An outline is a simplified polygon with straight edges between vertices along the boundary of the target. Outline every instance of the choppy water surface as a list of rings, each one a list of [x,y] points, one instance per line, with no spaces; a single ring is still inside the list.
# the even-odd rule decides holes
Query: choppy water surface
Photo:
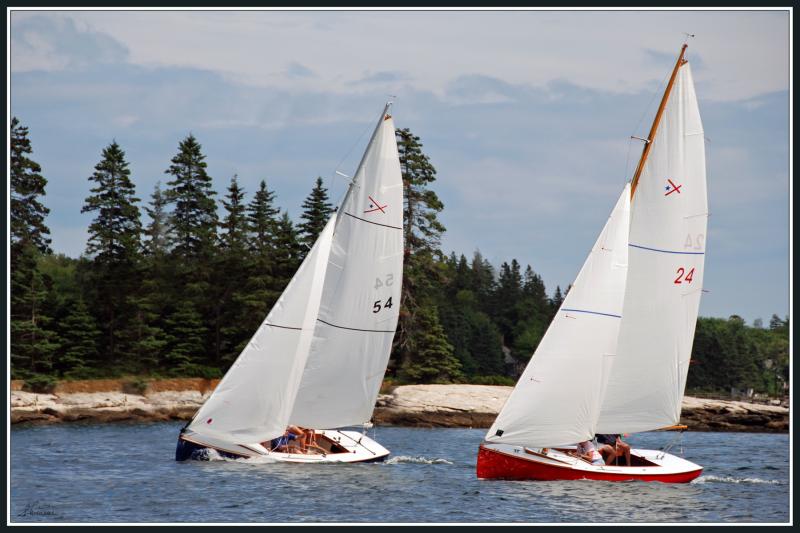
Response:
[[[688,432],[684,437],[684,457],[705,467],[704,475],[688,485],[637,482],[621,483],[590,481],[530,482],[479,480],[475,477],[476,452],[484,430],[463,429],[378,428],[376,439],[393,452],[386,464],[300,465],[232,460],[174,462],[174,446],[181,423],[154,423],[150,424],[65,425],[19,428],[11,430],[11,520],[20,522],[535,522],[789,522],[789,435]],[[653,433],[632,436],[629,440],[634,447],[659,448],[675,434]]]

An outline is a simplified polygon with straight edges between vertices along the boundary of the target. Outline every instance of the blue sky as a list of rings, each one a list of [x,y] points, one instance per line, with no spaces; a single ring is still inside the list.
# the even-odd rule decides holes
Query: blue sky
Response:
[[[190,131],[199,139],[220,197],[234,172],[250,196],[262,178],[277,192],[278,203],[296,218],[317,174],[324,178],[335,201],[345,192],[336,169],[351,175],[365,145],[368,131],[389,95],[396,95],[395,122],[419,135],[439,175],[434,188],[445,204],[443,250],[471,255],[477,248],[496,265],[514,258],[540,272],[549,291],[572,282],[624,184],[632,174],[642,146],[629,135],[646,136],[663,84],[687,31],[696,35],[688,48],[706,133],[710,212],[703,315],[725,317],[736,312],[749,321],[789,313],[789,20],[786,12],[711,11],[339,12],[67,11],[15,11],[11,13],[11,110],[30,130],[35,157],[48,181],[46,202],[55,250],[75,257],[84,251],[90,216],[79,213],[102,149],[115,139],[126,152],[140,199],[147,200],[181,141]]]

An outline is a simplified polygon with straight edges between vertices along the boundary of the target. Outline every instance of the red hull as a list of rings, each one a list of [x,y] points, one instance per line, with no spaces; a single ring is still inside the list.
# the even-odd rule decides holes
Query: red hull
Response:
[[[567,466],[563,467],[550,465],[535,461],[522,459],[508,454],[485,448],[480,446],[477,463],[477,477],[486,479],[539,480],[545,481],[556,480],[570,480],[585,479],[611,481],[628,481],[632,480],[647,481],[656,481],[668,483],[686,483],[698,477],[702,473],[702,468],[687,472],[664,474],[623,474],[580,471]]]

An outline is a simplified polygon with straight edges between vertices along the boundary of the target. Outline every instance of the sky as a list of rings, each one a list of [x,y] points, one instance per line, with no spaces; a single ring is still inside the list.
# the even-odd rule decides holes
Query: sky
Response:
[[[91,214],[79,213],[91,186],[89,179],[104,147],[116,140],[125,151],[139,199],[147,203],[156,183],[169,181],[164,173],[181,140],[191,133],[200,141],[219,199],[236,173],[249,201],[262,178],[277,195],[277,203],[296,220],[317,175],[323,177],[334,202],[341,200],[346,184],[336,171],[352,175],[384,103],[392,96],[395,124],[418,135],[438,174],[433,188],[444,203],[442,250],[471,257],[477,249],[496,266],[515,258],[541,275],[549,293],[572,282],[638,160],[642,146],[631,135],[646,137],[666,80],[688,31],[689,52],[707,143],[709,226],[701,316],[739,315],[749,322],[789,314],[790,147],[789,14],[782,11],[12,11],[10,15],[10,112],[29,128],[34,155],[48,181],[46,203],[53,250],[76,258],[84,251]]]

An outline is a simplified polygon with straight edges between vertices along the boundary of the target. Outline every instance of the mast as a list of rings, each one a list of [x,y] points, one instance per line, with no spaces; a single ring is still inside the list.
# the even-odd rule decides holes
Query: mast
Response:
[[[641,174],[652,147],[653,140],[655,136],[670,94],[674,84],[679,68],[687,61],[683,59],[688,45],[683,43],[680,53],[661,101],[644,147],[643,152],[631,182],[631,198],[632,200]]]
[[[385,105],[383,112],[382,112],[365,150],[357,168],[351,180],[345,195],[338,207],[337,212],[345,205],[355,184],[355,180],[359,172],[363,165],[370,148],[384,120],[386,120],[388,111],[393,102],[389,101]],[[339,221],[338,216],[335,225],[335,229],[338,225]]]

